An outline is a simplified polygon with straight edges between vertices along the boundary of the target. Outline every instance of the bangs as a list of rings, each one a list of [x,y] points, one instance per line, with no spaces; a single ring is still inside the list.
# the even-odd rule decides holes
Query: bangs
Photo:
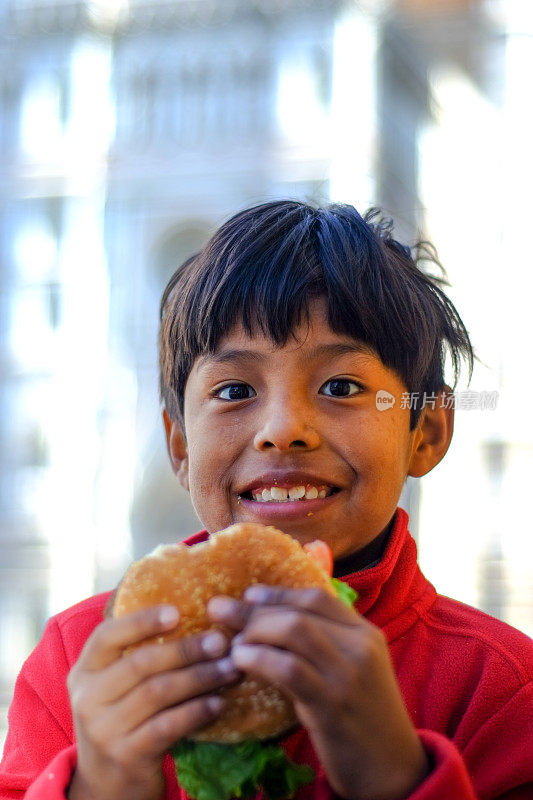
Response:
[[[326,226],[318,209],[314,214],[305,213],[298,203],[280,213],[279,207],[259,207],[257,224],[242,232],[239,215],[228,223],[223,236],[215,236],[204,251],[196,257],[187,277],[183,275],[182,299],[188,306],[188,322],[181,332],[183,345],[193,359],[205,352],[213,353],[222,338],[237,324],[241,324],[249,336],[260,333],[268,338],[277,346],[285,345],[296,327],[309,319],[309,302],[322,295],[327,301],[329,324],[334,332],[376,345],[382,337],[381,325],[368,308],[372,301],[364,284],[365,264],[382,256],[381,252],[363,252],[371,242],[351,241],[342,224],[337,225],[334,213],[329,213]],[[354,211],[361,225],[365,225],[363,219]]]

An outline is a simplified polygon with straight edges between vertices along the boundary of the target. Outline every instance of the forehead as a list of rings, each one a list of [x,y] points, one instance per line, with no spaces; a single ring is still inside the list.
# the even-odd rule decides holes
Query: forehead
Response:
[[[345,355],[358,355],[380,360],[378,355],[371,346],[348,335],[336,333],[330,326],[327,315],[327,306],[320,298],[309,305],[309,317],[294,328],[286,342],[278,343],[271,337],[267,335],[256,324],[250,335],[239,321],[220,339],[213,353],[205,353],[197,360],[197,367],[220,363],[242,361],[262,362],[270,355],[280,350],[293,353],[304,361],[338,357]]]

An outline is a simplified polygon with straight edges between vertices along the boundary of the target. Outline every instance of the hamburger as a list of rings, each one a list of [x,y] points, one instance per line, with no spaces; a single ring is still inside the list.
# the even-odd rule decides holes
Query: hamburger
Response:
[[[250,523],[240,523],[213,534],[206,541],[190,546],[181,543],[160,546],[129,568],[115,594],[110,611],[116,617],[162,603],[174,604],[180,611],[179,624],[173,631],[140,644],[172,640],[213,629],[221,630],[230,641],[236,632],[212,621],[207,614],[207,602],[216,594],[241,599],[248,586],[258,583],[295,588],[319,588],[352,604],[356,595],[347,585],[330,577],[327,567],[332,566],[331,554],[326,543],[318,542],[302,547],[296,540],[273,527]],[[275,742],[298,723],[291,701],[275,686],[253,676],[246,675],[235,684],[218,690],[227,702],[219,717],[175,745],[173,752],[180,784],[195,800],[227,800],[233,796],[244,798],[254,795],[260,787],[271,800],[291,797],[298,788],[313,779],[313,769],[292,763]]]

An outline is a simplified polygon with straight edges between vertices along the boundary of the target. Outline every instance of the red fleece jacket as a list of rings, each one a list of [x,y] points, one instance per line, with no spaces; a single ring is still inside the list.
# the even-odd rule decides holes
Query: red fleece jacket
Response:
[[[416,546],[407,529],[407,514],[399,508],[384,557],[378,565],[345,578],[359,593],[358,610],[385,632],[404,699],[432,764],[431,773],[407,800],[533,800],[533,643],[527,636],[498,621],[453,600],[438,596],[417,565]],[[76,745],[65,679],[91,632],[100,621],[109,593],[91,598],[50,619],[42,639],[21,670],[10,712],[10,726],[0,770],[0,800],[63,800],[76,762]],[[313,764],[318,774],[314,783],[298,792],[299,800],[333,800],[333,795],[304,728],[285,738],[283,745],[294,761]],[[185,800],[186,794],[177,786],[172,759],[168,755],[163,764],[167,781],[166,800]],[[188,544],[206,539],[206,531],[189,538]]]

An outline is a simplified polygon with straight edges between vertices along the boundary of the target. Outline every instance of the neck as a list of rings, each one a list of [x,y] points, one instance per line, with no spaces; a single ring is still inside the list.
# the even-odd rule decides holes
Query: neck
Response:
[[[386,529],[361,549],[348,555],[335,560],[334,567],[333,576],[337,578],[375,566],[381,559],[385,550],[394,522],[394,516]]]

